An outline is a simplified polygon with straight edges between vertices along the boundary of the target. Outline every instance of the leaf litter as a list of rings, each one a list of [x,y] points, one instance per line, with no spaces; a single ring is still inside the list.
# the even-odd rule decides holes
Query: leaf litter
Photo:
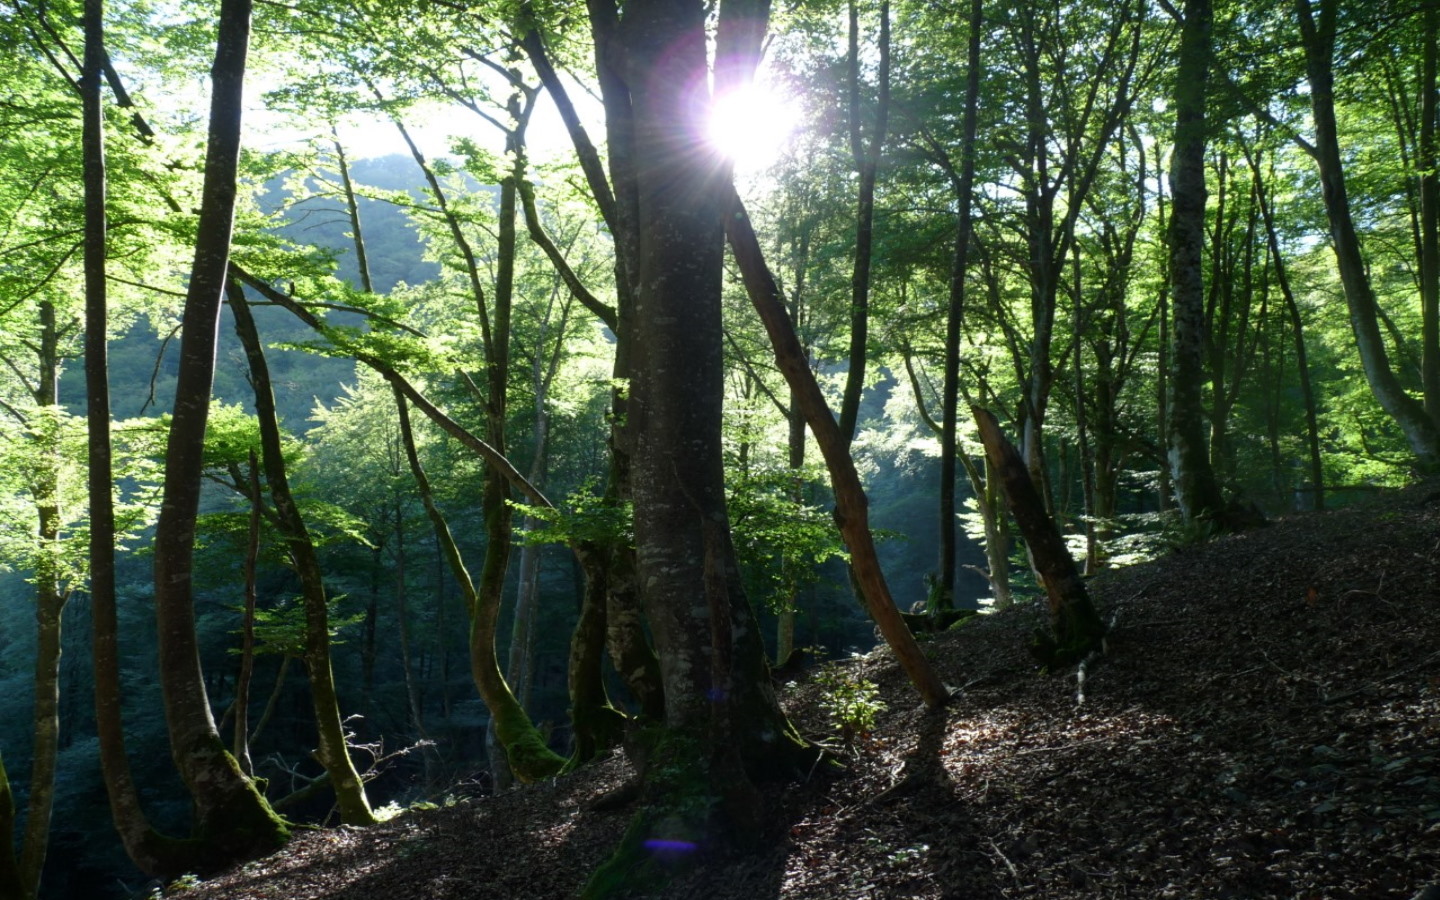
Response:
[[[884,706],[871,733],[853,742],[842,769],[771,790],[759,848],[682,871],[659,896],[711,900],[913,898],[1285,898],[1325,900],[1417,897],[1440,882],[1440,494],[1409,490],[1338,512],[1298,515],[1097,577],[1090,586],[1103,615],[1114,619],[1106,655],[1086,667],[1082,691],[1075,673],[1037,674],[1024,648],[1043,612],[1027,605],[977,619],[923,644],[947,684],[964,686],[945,710],[924,711],[887,650],[841,664],[878,685]],[[630,813],[589,808],[630,775],[622,755],[556,781],[406,814],[377,827],[305,832],[280,853],[185,889],[187,899],[572,898],[618,842]],[[833,738],[818,685],[803,676],[784,692],[788,711],[807,737]]]

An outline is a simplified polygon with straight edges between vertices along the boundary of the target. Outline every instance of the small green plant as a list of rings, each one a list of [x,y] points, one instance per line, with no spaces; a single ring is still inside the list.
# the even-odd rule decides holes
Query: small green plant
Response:
[[[822,692],[821,705],[829,714],[833,724],[846,748],[852,748],[856,741],[873,730],[877,714],[886,708],[886,704],[880,699],[878,686],[872,681],[856,675],[836,663],[828,663],[816,673],[815,680]]]

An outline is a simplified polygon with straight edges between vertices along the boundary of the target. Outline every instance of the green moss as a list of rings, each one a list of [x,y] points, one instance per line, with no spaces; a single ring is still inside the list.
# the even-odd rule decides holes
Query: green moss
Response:
[[[517,738],[508,743],[505,749],[510,766],[517,779],[526,783],[530,783],[551,778],[561,773],[567,765],[567,759],[549,749],[538,731],[532,727],[527,729]]]
[[[712,786],[710,748],[693,736],[679,734],[659,726],[651,726],[636,730],[629,742],[644,746],[646,802],[636,814],[615,852],[592,876],[581,895],[584,900],[604,900],[624,896],[647,895],[659,891],[676,874],[737,836],[727,820],[731,812],[722,808],[728,805]]]

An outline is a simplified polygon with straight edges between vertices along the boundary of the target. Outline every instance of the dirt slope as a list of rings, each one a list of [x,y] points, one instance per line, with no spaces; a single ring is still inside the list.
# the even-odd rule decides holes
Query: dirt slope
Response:
[[[1116,616],[1108,655],[1087,670],[1081,694],[1075,673],[1038,675],[1023,650],[1034,610],[985,617],[926,644],[947,683],[960,688],[955,702],[940,713],[924,713],[885,651],[844,664],[847,672],[877,682],[888,706],[872,735],[857,744],[847,772],[776,790],[762,852],[683,874],[663,896],[715,900],[878,898],[1409,898],[1440,880],[1440,498],[1410,490],[1358,509],[1292,518],[1105,576],[1091,585],[1106,616]],[[404,816],[368,831],[336,830],[303,835],[286,852],[184,891],[187,898],[408,900],[412,898],[563,898],[571,896],[619,838],[627,813],[585,811],[587,803],[626,777],[622,758],[554,783]],[[791,712],[808,735],[834,737],[811,682],[790,691]]]

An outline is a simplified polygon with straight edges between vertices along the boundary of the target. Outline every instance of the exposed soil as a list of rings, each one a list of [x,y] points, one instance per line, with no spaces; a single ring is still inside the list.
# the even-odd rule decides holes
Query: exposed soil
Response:
[[[1039,612],[1026,608],[979,618],[925,645],[958,697],[942,712],[925,713],[886,650],[843,664],[856,676],[876,681],[888,708],[848,757],[848,770],[772,790],[764,850],[681,873],[662,896],[714,900],[877,898],[1409,898],[1440,882],[1440,495],[1414,489],[1337,513],[1297,516],[1101,577],[1091,584],[1104,616],[1115,619],[1107,654],[1078,673],[1039,674],[1024,649]],[[627,777],[622,757],[554,782],[408,814],[366,831],[341,829],[303,834],[284,852],[184,891],[185,898],[387,899],[572,897],[619,840],[630,814],[587,811],[587,805]],[[803,681],[786,693],[791,713],[804,732],[817,739],[835,739],[814,685]]]

